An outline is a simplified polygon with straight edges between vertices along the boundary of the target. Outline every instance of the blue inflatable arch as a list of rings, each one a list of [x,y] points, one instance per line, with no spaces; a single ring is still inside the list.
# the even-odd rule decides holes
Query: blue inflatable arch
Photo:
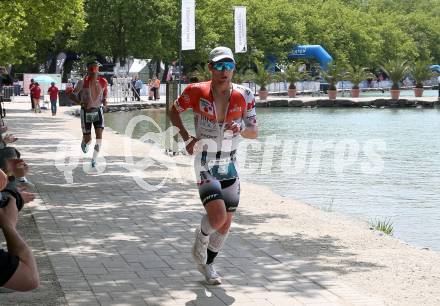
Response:
[[[435,72],[440,74],[440,65],[432,65],[431,64],[430,69]]]
[[[298,45],[293,48],[292,52],[288,56],[289,59],[303,59],[314,58],[319,62],[322,69],[327,69],[328,65],[333,59],[330,55],[322,46],[318,45]]]

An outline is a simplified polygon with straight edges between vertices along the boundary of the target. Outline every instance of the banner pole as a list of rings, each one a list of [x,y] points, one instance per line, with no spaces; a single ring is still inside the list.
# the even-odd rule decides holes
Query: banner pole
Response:
[[[183,71],[182,66],[182,50],[180,47],[179,52],[179,76],[178,91],[178,95],[180,95],[182,91],[181,89],[182,83],[182,69]]]

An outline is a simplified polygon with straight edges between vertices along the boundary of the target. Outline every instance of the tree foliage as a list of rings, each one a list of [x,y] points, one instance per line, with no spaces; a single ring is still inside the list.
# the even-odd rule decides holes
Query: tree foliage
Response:
[[[87,52],[93,52],[112,57],[115,61],[119,60],[123,62],[129,55],[138,58],[156,58],[171,60],[177,58],[178,44],[178,12],[175,1],[167,0],[156,1],[152,0],[85,0],[86,20],[88,25],[81,40],[82,49]]]
[[[45,49],[44,42],[52,41],[57,34],[64,32],[64,48],[74,43],[75,37],[71,41],[69,33],[73,33],[77,36],[81,34],[82,29],[85,27],[84,19],[83,0],[71,0],[67,1],[59,0],[42,1],[38,0],[18,0],[16,1],[2,1],[0,7],[0,65],[19,63],[28,59],[34,60],[37,50]]]
[[[356,66],[374,68],[380,63],[398,59],[411,61],[432,59],[432,63],[440,63],[440,2],[435,0],[273,0],[269,2],[256,0],[196,0],[196,50],[183,51],[184,63],[192,70],[198,64],[206,63],[210,49],[219,45],[234,47],[234,27],[233,20],[234,6],[242,5],[247,7],[248,52],[235,55],[239,68],[250,67],[254,61],[264,61],[265,56],[272,55],[280,61],[287,61],[287,55],[295,44],[320,44],[338,61],[342,60]],[[0,64],[14,63],[26,58],[43,62],[48,54],[67,49],[73,49],[81,53],[93,53],[123,61],[129,56],[140,58],[150,58],[169,62],[177,60],[180,42],[180,0],[73,0],[64,2],[60,0],[19,0],[15,1],[2,1],[0,8],[0,26],[7,31],[0,31]]]

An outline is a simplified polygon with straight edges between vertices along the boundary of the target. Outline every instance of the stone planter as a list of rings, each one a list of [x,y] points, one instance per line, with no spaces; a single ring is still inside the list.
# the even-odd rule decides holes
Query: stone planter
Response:
[[[337,90],[329,90],[327,91],[329,99],[331,100],[335,100],[337,95]]]
[[[267,100],[268,95],[268,91],[262,91],[260,90],[258,94],[259,94],[259,99],[261,100],[265,100],[263,101]]]
[[[423,88],[419,88],[415,87],[414,90],[415,97],[422,97],[423,95],[424,90]]]
[[[295,89],[288,89],[288,97],[291,98],[295,98],[297,93],[296,87]]]
[[[358,98],[360,94],[360,89],[358,88],[356,89],[352,88],[351,91],[351,97],[356,98]]]
[[[396,100],[398,100],[400,96],[400,91],[398,88],[397,90],[391,89],[390,91],[391,95],[391,99]]]

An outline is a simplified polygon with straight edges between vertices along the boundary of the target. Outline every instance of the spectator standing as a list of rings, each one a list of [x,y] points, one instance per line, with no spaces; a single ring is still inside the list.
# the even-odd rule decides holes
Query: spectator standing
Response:
[[[48,93],[50,97],[50,101],[51,105],[52,116],[55,116],[57,111],[57,103],[58,93],[59,91],[54,82],[52,82],[51,85],[48,90]]]
[[[136,80],[134,86],[136,94],[135,96],[137,101],[140,101],[140,92],[143,85],[142,81],[138,78],[140,77],[136,77]]]
[[[438,77],[438,99],[440,102],[440,74]]]
[[[148,81],[148,100],[153,100],[154,97],[153,82],[150,78]]]
[[[131,81],[130,83],[130,87],[132,92],[132,97],[131,99],[132,101],[136,99],[136,92],[135,85],[137,77],[135,76],[134,76]]]
[[[32,95],[33,89],[35,85],[34,79],[31,79],[31,82],[29,86],[29,89],[31,101],[31,110],[34,110],[35,106],[34,104],[33,93]]]
[[[31,95],[33,98],[34,106],[33,110],[34,108],[35,113],[41,113],[40,105],[41,89],[38,82],[35,82],[33,88],[32,86]]]
[[[156,77],[154,77],[153,80],[154,97],[154,100],[159,100],[160,98],[160,80]]]

